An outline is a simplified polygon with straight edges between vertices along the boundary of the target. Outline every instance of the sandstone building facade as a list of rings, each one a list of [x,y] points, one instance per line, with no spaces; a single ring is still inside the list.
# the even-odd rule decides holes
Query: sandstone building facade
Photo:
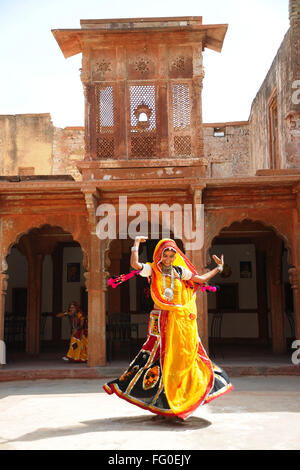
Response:
[[[104,203],[114,205],[118,218],[121,211],[119,195],[126,196],[128,206],[139,203],[150,210],[152,204],[191,204],[194,224],[197,204],[204,204],[204,243],[200,249],[187,249],[188,240],[184,234],[179,243],[201,274],[213,266],[211,255],[224,253],[226,270],[212,280],[221,286],[220,295],[198,295],[198,328],[204,345],[208,348],[212,320],[217,313],[223,313],[221,342],[269,345],[274,354],[286,352],[292,338],[300,338],[300,128],[300,1],[290,0],[290,27],[252,104],[248,121],[203,124],[201,99],[204,73],[202,58],[206,47],[221,52],[228,25],[204,25],[201,17],[100,20],[82,20],[80,29],[52,31],[65,58],[82,52],[81,77],[85,99],[85,125],[81,128],[55,128],[49,114],[0,116],[1,270],[0,337],[8,343],[7,320],[21,310],[26,318],[24,350],[33,356],[39,354],[42,344],[58,343],[68,337],[68,327],[52,315],[64,309],[71,300],[79,300],[89,316],[89,366],[104,365],[107,359],[106,324],[113,314],[126,313],[130,323],[137,325],[136,336],[143,338],[148,310],[141,294],[146,287],[138,277],[116,290],[107,289],[107,279],[111,275],[129,271],[131,238],[122,237],[119,225],[116,239],[100,239],[97,233],[97,208]],[[141,251],[141,260],[150,260],[154,241],[149,241]],[[160,217],[157,227],[157,238],[162,237],[164,226]],[[68,273],[75,266],[78,276],[70,281]],[[172,234],[177,229],[171,221]]]

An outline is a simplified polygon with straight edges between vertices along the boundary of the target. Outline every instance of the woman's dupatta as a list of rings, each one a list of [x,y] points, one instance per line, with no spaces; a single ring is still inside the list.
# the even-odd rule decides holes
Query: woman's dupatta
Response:
[[[161,268],[161,263],[163,252],[166,248],[173,248],[176,252],[174,265],[188,268],[193,274],[197,274],[197,270],[172,239],[162,239],[157,244],[153,254],[152,271],[151,293],[153,301],[162,309],[160,317],[161,349],[161,360],[164,388],[170,407],[174,413],[180,417],[185,418],[195,410],[205,399],[213,385],[214,377],[212,365],[202,345],[198,335],[197,322],[196,292],[200,285],[192,281],[180,281],[182,285],[181,296],[174,295],[174,299],[170,301],[163,296],[164,289]]]

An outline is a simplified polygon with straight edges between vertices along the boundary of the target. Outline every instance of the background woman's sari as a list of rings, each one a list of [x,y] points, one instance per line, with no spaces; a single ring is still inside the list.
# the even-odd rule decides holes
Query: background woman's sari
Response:
[[[87,349],[88,345],[87,332],[87,320],[80,309],[74,316],[70,318],[71,324],[71,330],[76,332],[71,335],[69,347],[66,357],[70,360],[77,362],[86,362],[88,358]]]

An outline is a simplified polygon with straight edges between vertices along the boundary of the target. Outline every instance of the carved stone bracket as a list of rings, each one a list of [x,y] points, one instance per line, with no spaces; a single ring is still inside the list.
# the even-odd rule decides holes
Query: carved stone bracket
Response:
[[[7,290],[8,284],[9,275],[5,273],[0,273],[0,289],[1,289],[0,293],[1,295],[5,295],[7,294]]]
[[[202,202],[202,197],[204,188],[205,190],[206,185],[204,182],[203,184],[195,186],[190,185],[189,190],[189,194],[192,196],[193,200],[193,230],[195,230],[196,226],[196,216],[197,204],[201,204]]]
[[[289,279],[290,284],[292,289],[297,289],[299,288],[298,284],[299,276],[299,269],[296,268],[296,267],[292,267],[288,269]]]
[[[83,275],[85,279],[85,286],[87,291],[89,291],[90,283],[90,273],[89,271],[85,271],[83,274]]]
[[[96,214],[97,208],[101,199],[101,194],[100,189],[96,188],[93,192],[89,190],[81,189],[84,193],[85,199],[88,215],[88,220],[91,232],[92,233],[96,233]]]

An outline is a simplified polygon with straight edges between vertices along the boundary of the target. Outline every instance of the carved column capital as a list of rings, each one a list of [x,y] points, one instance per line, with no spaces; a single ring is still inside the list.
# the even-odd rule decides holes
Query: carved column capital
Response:
[[[97,187],[93,190],[86,189],[82,188],[82,191],[84,194],[88,216],[88,220],[90,228],[92,234],[96,234],[96,213],[101,197],[101,193],[100,191]]]
[[[298,289],[299,273],[300,269],[296,267],[292,267],[288,269],[289,279],[289,281],[291,285],[292,289]]]
[[[190,185],[189,188],[189,193],[191,196],[193,200],[192,205],[193,203],[193,230],[196,226],[196,222],[197,218],[196,212],[197,208],[197,204],[202,204],[202,200],[203,192],[206,186],[206,182],[201,184],[195,185]]]
[[[292,189],[292,193],[296,195],[298,201],[300,197],[300,183],[296,183],[293,187]]]
[[[1,295],[5,295],[7,294],[7,290],[8,284],[9,275],[5,273],[0,273],[0,293]]]

